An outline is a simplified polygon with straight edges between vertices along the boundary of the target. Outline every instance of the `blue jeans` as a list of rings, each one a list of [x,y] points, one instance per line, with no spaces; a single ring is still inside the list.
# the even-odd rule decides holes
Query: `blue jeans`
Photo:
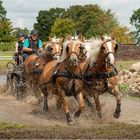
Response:
[[[29,55],[30,54],[24,53],[23,54],[23,59],[25,60]]]

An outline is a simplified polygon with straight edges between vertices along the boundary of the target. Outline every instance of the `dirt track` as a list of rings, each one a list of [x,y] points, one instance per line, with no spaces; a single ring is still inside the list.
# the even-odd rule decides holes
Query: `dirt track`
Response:
[[[29,131],[27,134],[25,130],[22,132],[23,131],[17,133],[18,130],[13,131],[12,134],[13,136],[14,134],[14,138],[29,138],[27,137],[36,138],[140,138],[140,124],[140,99],[136,98],[123,98],[122,105],[122,113],[120,118],[118,119],[114,119],[112,114],[115,107],[116,102],[114,97],[106,96],[106,95],[101,97],[102,109],[103,115],[103,119],[101,120],[97,119],[96,113],[95,112],[91,112],[91,110],[86,107],[80,118],[76,119],[76,124],[73,126],[67,126],[64,114],[62,110],[58,111],[56,109],[54,99],[51,99],[49,104],[50,106],[50,111],[47,113],[44,112],[41,105],[32,105],[28,104],[24,101],[17,101],[14,97],[10,96],[6,96],[0,95],[0,122],[7,122],[23,124],[32,126],[35,130],[34,129],[30,135]],[[11,129],[10,131],[6,131],[5,137],[1,137],[1,131],[0,133],[0,137],[3,138],[10,138],[11,136]],[[70,103],[72,100],[72,113],[75,109],[76,102],[73,102],[74,98],[70,98]],[[103,131],[100,135],[93,134],[98,130]],[[44,130],[45,129],[49,134],[45,135],[42,131],[42,129]],[[53,134],[56,129],[58,134],[54,135]],[[126,136],[124,131],[122,134],[122,129],[126,130]],[[108,130],[107,134],[103,134],[103,132],[107,131]],[[89,135],[93,130],[95,132],[93,133]],[[135,124],[133,125],[128,125],[127,127],[127,124]],[[83,134],[83,130],[84,132],[86,134]],[[109,134],[109,130],[111,130],[110,132]],[[77,132],[80,131],[79,133]],[[64,132],[65,134],[62,133]],[[68,134],[70,133],[71,135]]]
[[[7,121],[16,123],[20,123],[34,125],[45,125],[43,126],[49,125],[47,126],[54,125],[66,125],[65,118],[64,114],[62,110],[58,111],[57,111],[55,107],[55,103],[54,99],[51,99],[49,104],[50,106],[50,111],[46,114],[42,109],[42,105],[32,105],[28,104],[24,101],[17,101],[14,97],[10,96],[4,96],[0,95],[0,121]],[[134,98],[123,98],[122,103],[122,110],[121,117],[118,119],[113,118],[112,114],[115,107],[116,102],[114,97],[106,96],[108,97],[103,96],[101,101],[102,104],[103,118],[102,122],[106,123],[107,122],[122,122],[132,124],[140,124],[140,99]],[[86,107],[80,118],[76,121],[76,125],[79,126],[89,127],[90,126],[89,122],[91,122],[95,124],[100,122],[97,118],[95,112],[91,113],[91,111]],[[74,101],[72,104],[72,109],[76,105]],[[70,102],[74,100],[75,99],[71,98]]]

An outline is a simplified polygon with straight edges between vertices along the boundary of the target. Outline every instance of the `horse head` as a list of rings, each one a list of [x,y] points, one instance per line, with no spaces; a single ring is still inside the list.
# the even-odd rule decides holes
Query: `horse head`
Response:
[[[115,38],[113,38],[105,36],[106,37],[102,37],[102,41],[104,42],[102,42],[100,51],[102,56],[104,56],[105,60],[106,63],[112,65],[116,64],[115,63],[115,55],[118,49],[118,45],[115,40]]]
[[[66,52],[68,56],[70,64],[73,65],[77,65],[80,57],[83,52],[84,48],[84,46],[83,46],[81,41],[71,41],[67,44],[66,48]]]

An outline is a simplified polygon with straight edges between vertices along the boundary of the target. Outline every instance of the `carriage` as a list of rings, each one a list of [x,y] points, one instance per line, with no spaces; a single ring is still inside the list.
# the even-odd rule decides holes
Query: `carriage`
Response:
[[[84,108],[84,100],[90,104],[89,98],[95,100],[96,108],[98,117],[102,118],[101,107],[99,99],[99,95],[107,91],[116,97],[116,102],[117,102],[115,110],[113,114],[115,118],[119,118],[121,110],[121,99],[122,95],[119,91],[117,73],[115,66],[115,56],[118,46],[115,40],[105,35],[106,38],[101,38],[94,39],[90,41],[84,42],[77,40],[67,40],[63,42],[63,47],[60,40],[60,44],[57,42],[53,42],[46,48],[43,51],[40,55],[33,54],[26,58],[24,62],[24,69],[23,64],[22,55],[20,58],[20,62],[18,66],[13,63],[7,63],[7,69],[12,64],[12,70],[8,72],[7,77],[7,82],[10,87],[12,92],[18,99],[22,96],[25,95],[27,86],[26,81],[34,88],[36,92],[36,87],[41,91],[44,96],[44,104],[43,108],[46,112],[49,109],[48,104],[48,94],[55,94],[58,98],[58,103],[63,104],[64,110],[66,116],[66,120],[68,124],[73,124],[74,122],[71,116],[69,107],[68,102],[66,98],[69,96],[73,96],[77,101],[79,105],[78,110],[74,112],[74,117],[79,117]],[[90,55],[89,59],[86,59],[85,55],[89,53]],[[29,78],[25,80],[26,76]]]
[[[16,55],[15,54],[14,59],[18,61],[14,63],[15,62],[8,62],[7,65],[7,85],[10,90],[10,93],[15,96],[16,96],[17,99],[19,99],[23,98],[26,94],[26,90],[27,86],[25,80],[25,74],[23,66],[23,58],[21,54],[17,54],[19,55]]]

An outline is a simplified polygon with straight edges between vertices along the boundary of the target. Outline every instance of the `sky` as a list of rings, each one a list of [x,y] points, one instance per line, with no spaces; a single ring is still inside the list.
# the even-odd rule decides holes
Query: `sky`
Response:
[[[36,22],[36,18],[40,10],[48,10],[53,7],[54,8],[56,7],[67,8],[72,5],[77,5],[94,4],[98,4],[103,10],[111,9],[114,14],[115,12],[116,17],[117,17],[120,24],[123,25],[127,26],[131,29],[129,30],[133,30],[134,28],[129,22],[129,18],[130,18],[134,10],[140,8],[140,0],[1,0],[3,1],[3,5],[7,11],[7,17],[11,20],[14,27],[18,27],[23,28],[28,27],[26,28],[31,29],[33,28],[33,24]]]

